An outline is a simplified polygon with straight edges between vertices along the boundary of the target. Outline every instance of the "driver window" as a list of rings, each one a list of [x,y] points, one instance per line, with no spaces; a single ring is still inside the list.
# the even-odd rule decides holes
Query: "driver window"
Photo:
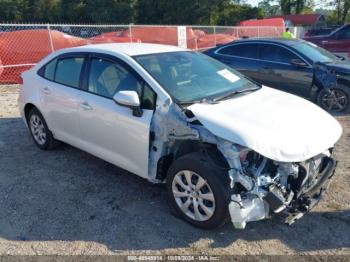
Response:
[[[347,27],[347,28],[338,32],[336,36],[339,39],[350,39],[350,27]]]
[[[122,64],[103,59],[97,58],[92,58],[91,62],[88,86],[88,91],[90,92],[104,97],[111,98],[119,91],[127,90],[132,91],[136,91],[140,98],[141,104],[144,109],[154,109],[155,104],[156,96],[153,90],[149,87],[143,81],[139,81],[132,72]]]
[[[271,44],[261,44],[259,49],[260,53],[260,59],[263,60],[270,62],[284,63],[289,64],[292,59],[299,59],[299,57],[298,57],[290,51],[283,47]]]
[[[105,97],[112,98],[116,92],[123,90],[131,90],[136,91],[140,96],[142,87],[141,83],[135,78],[133,74],[126,69],[121,65],[117,63],[102,59],[92,58],[91,63],[89,78],[88,91]]]

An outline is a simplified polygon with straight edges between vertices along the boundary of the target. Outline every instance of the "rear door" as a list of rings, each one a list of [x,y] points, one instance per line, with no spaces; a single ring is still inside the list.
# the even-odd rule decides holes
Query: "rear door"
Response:
[[[261,79],[258,80],[264,84],[271,87],[295,94],[307,97],[310,91],[312,85],[313,73],[312,67],[302,58],[294,52],[286,47],[275,44],[267,43],[261,43],[259,47],[259,55],[261,67]],[[304,62],[307,66],[304,67],[291,64],[291,59],[298,59]]]
[[[40,94],[44,107],[44,115],[50,129],[54,134],[55,137],[68,143],[78,146],[80,137],[79,118],[78,107],[79,109],[79,90],[81,82],[81,74],[85,58],[84,54],[78,53],[69,53],[54,59],[39,70],[39,75],[45,79],[41,81]]]
[[[148,165],[150,130],[150,125],[156,101],[156,96],[154,92],[138,74],[128,65],[124,62],[114,57],[100,54],[91,54],[85,72],[84,89],[79,98],[80,106],[79,110],[81,131],[83,142],[83,148],[87,151],[133,173],[143,177],[148,177]],[[134,116],[129,108],[117,104],[113,99],[115,93],[124,90],[132,90],[137,92],[140,98],[143,113],[140,117]]]
[[[256,81],[261,78],[260,73],[260,66],[257,62],[258,56],[258,44],[252,43],[239,43],[227,46],[218,49],[215,53],[215,58],[226,64],[236,70],[250,78]]]

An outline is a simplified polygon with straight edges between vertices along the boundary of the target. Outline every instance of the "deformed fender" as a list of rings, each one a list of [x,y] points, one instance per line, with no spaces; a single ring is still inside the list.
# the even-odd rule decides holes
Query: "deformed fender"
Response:
[[[337,77],[333,70],[329,69],[324,63],[316,62],[314,65],[314,84],[322,88],[329,89],[334,88],[337,84]]]

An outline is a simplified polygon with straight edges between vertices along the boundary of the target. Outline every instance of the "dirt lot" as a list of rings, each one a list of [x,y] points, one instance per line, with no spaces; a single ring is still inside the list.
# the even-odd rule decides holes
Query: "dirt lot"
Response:
[[[280,218],[250,223],[245,230],[235,230],[230,223],[215,231],[205,231],[194,228],[172,215],[168,207],[163,186],[151,184],[112,165],[70,146],[65,145],[53,151],[43,152],[34,145],[24,124],[20,118],[16,105],[18,88],[1,86],[0,91],[0,254],[111,254],[115,253],[170,254],[285,254],[301,253],[326,255],[331,254],[350,254],[350,116],[337,116],[344,129],[343,135],[334,153],[339,162],[335,177],[323,201],[310,213],[290,227],[285,225]]]

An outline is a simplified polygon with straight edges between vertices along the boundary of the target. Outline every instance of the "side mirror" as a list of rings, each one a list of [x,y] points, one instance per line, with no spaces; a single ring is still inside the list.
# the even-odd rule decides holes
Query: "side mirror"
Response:
[[[298,67],[306,67],[307,65],[305,62],[299,59],[292,59],[290,62],[290,64]]]
[[[136,91],[130,91],[125,90],[117,92],[114,96],[113,99],[118,105],[130,108],[132,111],[134,116],[141,117],[143,112],[140,106],[140,102],[139,97]]]

